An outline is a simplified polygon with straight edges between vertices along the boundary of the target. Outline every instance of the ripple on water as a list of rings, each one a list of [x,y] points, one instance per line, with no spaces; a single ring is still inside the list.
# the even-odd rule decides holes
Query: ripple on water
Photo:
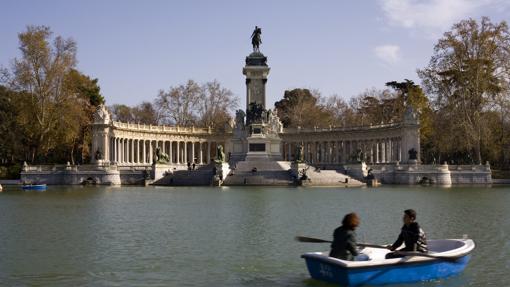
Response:
[[[506,286],[510,261],[510,217],[506,215],[510,207],[510,188],[449,188],[393,187],[344,189],[326,188],[179,188],[125,187],[114,189],[102,187],[93,188],[51,187],[46,193],[24,193],[16,190],[0,194],[0,286],[26,285],[31,286],[318,286],[332,286],[309,279],[304,262],[299,256],[306,251],[328,250],[328,245],[298,243],[292,239],[297,235],[311,236],[329,239],[345,213],[355,211],[361,215],[362,223],[358,231],[359,238],[364,241],[384,244],[395,240],[401,225],[401,214],[404,209],[413,208],[418,211],[418,219],[430,238],[453,238],[467,234],[478,243],[472,261],[462,275],[449,279],[400,286],[444,286],[449,287],[472,286]]]

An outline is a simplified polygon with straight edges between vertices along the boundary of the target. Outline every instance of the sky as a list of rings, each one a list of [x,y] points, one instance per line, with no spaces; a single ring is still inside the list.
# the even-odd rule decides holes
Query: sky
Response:
[[[323,96],[339,95],[347,100],[371,88],[382,89],[387,81],[410,79],[420,83],[415,70],[426,67],[433,53],[433,47],[444,32],[450,30],[453,24],[463,19],[489,16],[493,22],[508,21],[510,14],[510,0],[440,0],[292,1],[245,1],[241,0],[209,1],[130,1],[98,0],[76,1],[47,1],[0,0],[0,67],[9,68],[14,58],[20,57],[17,35],[29,25],[45,25],[50,27],[54,34],[76,40],[78,48],[78,69],[85,74],[98,79],[102,94],[108,105],[117,104],[135,105],[145,101],[153,101],[160,90],[166,90],[192,79],[199,83],[217,80],[240,98],[239,107],[245,107],[246,88],[242,70],[246,56],[252,52],[250,36],[256,24],[262,28],[262,44],[260,49],[267,57],[271,69],[266,88],[268,108],[283,97],[284,90],[296,88],[318,89]]]

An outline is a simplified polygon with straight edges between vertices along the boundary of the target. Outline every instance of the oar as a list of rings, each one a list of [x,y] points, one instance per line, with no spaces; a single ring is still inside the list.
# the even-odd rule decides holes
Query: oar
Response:
[[[296,241],[310,243],[332,243],[332,241],[320,239],[308,237],[300,236],[296,236],[295,239]]]
[[[454,261],[458,258],[454,258],[450,257],[431,254],[418,252],[399,251],[395,251],[395,253],[400,255],[407,256],[418,256],[432,258],[437,259],[450,260]],[[313,243],[331,243],[332,241],[322,239],[300,236],[296,236],[295,239],[296,240],[300,242]],[[387,249],[387,247],[382,245],[369,244],[365,243],[358,243],[357,245],[361,247],[369,247],[374,248]]]
[[[300,242],[313,243],[332,243],[332,241],[315,238],[300,236],[296,236],[295,239],[296,240]],[[371,244],[363,243],[358,243],[357,245],[361,247],[369,247],[374,248],[387,249],[386,246],[380,245]]]

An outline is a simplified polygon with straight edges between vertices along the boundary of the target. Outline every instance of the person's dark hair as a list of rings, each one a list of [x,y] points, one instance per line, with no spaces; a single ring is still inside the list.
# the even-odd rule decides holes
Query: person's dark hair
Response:
[[[359,223],[359,218],[357,214],[353,212],[345,215],[342,221],[342,225],[350,229],[352,229],[358,225]]]
[[[416,218],[416,211],[412,209],[408,209],[403,212],[407,215],[412,219],[415,220]]]

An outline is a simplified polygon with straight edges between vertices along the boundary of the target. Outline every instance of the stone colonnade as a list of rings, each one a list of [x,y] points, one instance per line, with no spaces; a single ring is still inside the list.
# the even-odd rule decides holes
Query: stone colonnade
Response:
[[[294,160],[299,146],[303,145],[304,160],[313,164],[344,164],[356,161],[358,150],[361,150],[364,161],[371,164],[382,163],[393,163],[398,161],[402,161],[402,148],[401,137],[392,137],[376,139],[360,140],[288,140],[283,142],[283,156],[284,160],[290,161]],[[301,138],[314,138],[304,136]]]
[[[169,164],[184,164],[188,163],[205,164],[210,163],[216,156],[217,145],[225,143],[215,141],[197,140],[155,140],[138,138],[110,137],[110,146],[109,150],[112,151],[109,156],[109,161],[121,165],[149,165],[153,163],[153,157],[158,146],[161,152],[167,154],[169,158]]]
[[[93,150],[94,154],[101,154],[101,158],[94,159],[122,166],[151,165],[154,161],[154,156],[158,147],[161,153],[168,155],[168,164],[185,164],[189,163],[202,164],[207,164],[216,158],[217,148],[221,143],[226,151],[225,144],[228,144],[229,134],[220,134],[216,133],[210,128],[204,128],[169,126],[156,126],[116,122],[111,122],[107,123],[101,123],[93,125]]]

